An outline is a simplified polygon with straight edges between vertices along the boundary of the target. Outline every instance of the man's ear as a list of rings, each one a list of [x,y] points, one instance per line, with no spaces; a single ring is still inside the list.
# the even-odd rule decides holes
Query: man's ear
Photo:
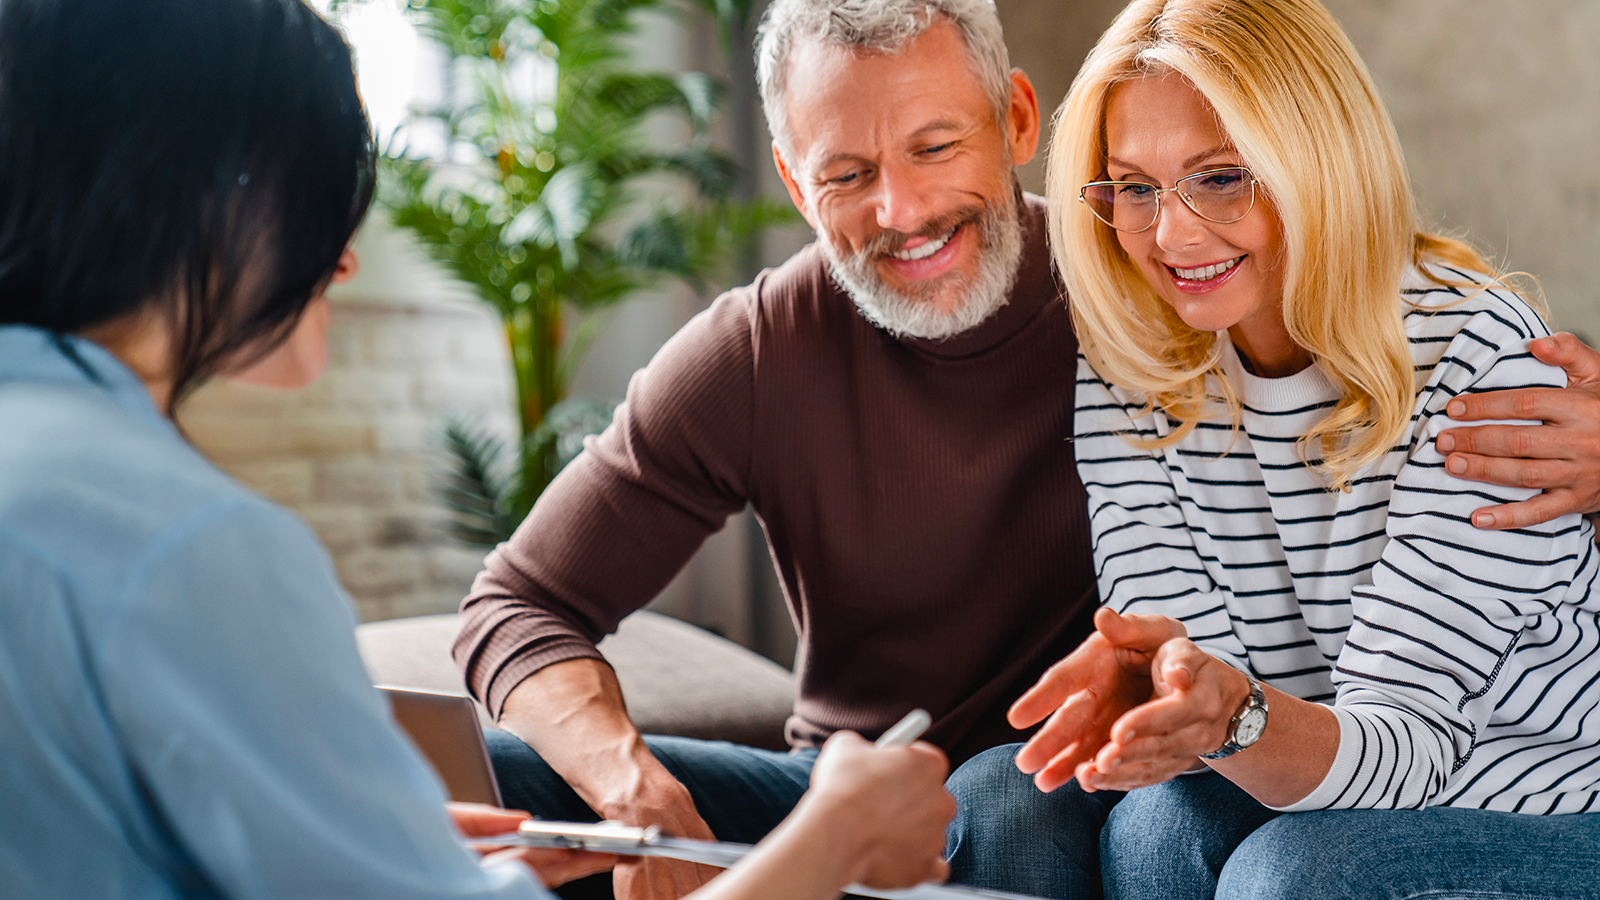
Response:
[[[776,169],[786,188],[793,204],[810,225],[816,228],[803,193],[794,175],[787,164],[777,143],[775,140],[772,144],[772,153]]]
[[[1031,160],[1036,152],[1040,136],[1040,116],[1035,89],[1022,69],[1013,68],[1010,73],[1011,93],[1006,122],[1006,134],[1013,164],[1019,166]]]

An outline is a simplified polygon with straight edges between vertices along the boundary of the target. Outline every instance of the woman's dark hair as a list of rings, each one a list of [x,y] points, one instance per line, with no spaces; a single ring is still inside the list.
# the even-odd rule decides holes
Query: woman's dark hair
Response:
[[[0,324],[29,324],[62,335],[77,333],[153,306],[168,318],[174,335],[174,405],[202,381],[247,352],[265,354],[286,338],[315,294],[326,285],[371,200],[374,178],[374,143],[354,80],[350,50],[337,31],[299,0],[0,0]]]

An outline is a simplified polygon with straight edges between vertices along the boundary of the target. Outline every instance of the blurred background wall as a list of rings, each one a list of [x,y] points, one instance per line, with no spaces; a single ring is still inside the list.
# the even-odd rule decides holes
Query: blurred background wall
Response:
[[[226,469],[303,515],[326,543],[365,620],[455,609],[481,559],[451,543],[430,485],[439,464],[429,438],[443,414],[467,412],[511,428],[505,353],[494,317],[446,280],[376,212],[358,240],[363,273],[336,291],[331,370],[321,384],[294,398],[225,385],[212,385],[194,400],[183,421],[197,443]],[[1466,235],[1505,266],[1541,277],[1557,326],[1600,339],[1600,303],[1586,263],[1600,255],[1600,53],[1600,5],[1586,0],[1526,0],[1515,5],[1454,0],[1326,0],[1368,62],[1395,117],[1425,214],[1441,228]],[[733,638],[787,664],[792,659],[794,635],[758,529],[748,516],[733,521],[658,600],[655,607]],[[1014,64],[1030,73],[1048,114],[1067,89],[1080,61],[1123,4],[1106,0],[998,0]],[[587,357],[575,393],[601,400],[621,398],[629,375],[709,299],[679,289],[627,303]],[[637,44],[641,65],[730,71],[712,30],[703,23],[663,17],[647,23]],[[757,189],[781,197],[757,109],[753,105],[729,115],[722,137],[749,161]],[[774,265],[810,238],[803,226],[767,234],[760,262]],[[1021,173],[1029,190],[1043,190],[1038,160]]]

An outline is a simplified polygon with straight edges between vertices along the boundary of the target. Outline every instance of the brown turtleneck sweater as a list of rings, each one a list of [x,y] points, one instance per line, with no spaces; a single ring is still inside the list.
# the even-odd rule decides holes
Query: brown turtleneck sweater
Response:
[[[1030,196],[1022,209],[1027,235],[1022,267],[1008,304],[980,326],[948,340],[897,339],[867,322],[833,280],[815,246],[718,299],[668,342],[634,379],[611,427],[555,480],[511,540],[492,553],[463,605],[462,631],[453,649],[471,690],[496,716],[512,687],[542,667],[577,657],[600,658],[594,643],[656,595],[710,534],[748,502],[763,523],[799,633],[798,694],[787,732],[793,746],[815,746],[838,728],[875,736],[915,706],[929,709],[935,720],[926,737],[958,763],[988,747],[1023,738],[1003,720],[1008,704],[1089,633],[1096,600],[1084,488],[1077,477],[1071,444],[1076,343],[1046,247],[1042,200]]]

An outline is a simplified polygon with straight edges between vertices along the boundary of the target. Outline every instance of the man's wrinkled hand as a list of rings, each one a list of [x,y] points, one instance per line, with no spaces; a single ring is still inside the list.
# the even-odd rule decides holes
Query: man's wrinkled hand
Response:
[[[1568,388],[1530,388],[1463,395],[1450,401],[1446,413],[1456,421],[1523,420],[1543,423],[1538,425],[1490,425],[1450,428],[1437,435],[1435,446],[1446,458],[1447,472],[1467,480],[1543,491],[1529,500],[1483,508],[1473,514],[1472,523],[1479,528],[1500,530],[1533,526],[1567,514],[1600,511],[1600,354],[1566,332],[1530,342],[1530,350],[1538,360],[1566,370]]]
[[[1026,728],[1048,717],[1048,721],[1020,750],[1015,760],[1020,771],[1033,774],[1036,786],[1047,793],[1070,781],[1079,766],[1093,759],[1111,739],[1111,728],[1124,714],[1153,698],[1151,664],[1164,642],[1187,634],[1182,624],[1164,616],[1122,615],[1103,607],[1095,616],[1096,631],[1068,657],[1050,668],[1011,708],[1007,717],[1013,727]],[[1087,790],[1094,790],[1094,785],[1081,785]]]
[[[645,857],[620,862],[613,871],[613,887],[616,900],[676,900],[700,887],[722,871],[718,868],[662,858]],[[715,839],[709,827],[696,809],[687,789],[674,779],[666,778],[669,783],[650,786],[634,799],[634,805],[611,807],[601,810],[605,817],[639,827],[658,826],[665,835],[711,841]]]

